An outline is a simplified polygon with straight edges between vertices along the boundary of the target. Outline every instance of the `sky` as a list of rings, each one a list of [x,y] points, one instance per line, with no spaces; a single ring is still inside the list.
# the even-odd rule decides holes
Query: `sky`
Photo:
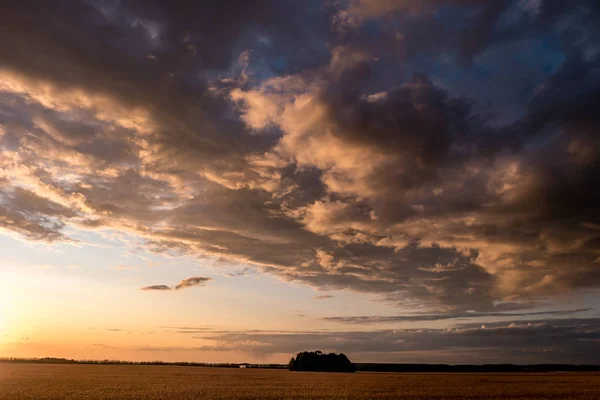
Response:
[[[474,363],[597,363],[600,350],[600,5],[596,0],[232,0],[172,1],[150,0],[3,0],[0,23],[0,357],[56,357],[104,359],[227,362],[287,362],[294,353],[306,350],[343,352],[357,362]]]

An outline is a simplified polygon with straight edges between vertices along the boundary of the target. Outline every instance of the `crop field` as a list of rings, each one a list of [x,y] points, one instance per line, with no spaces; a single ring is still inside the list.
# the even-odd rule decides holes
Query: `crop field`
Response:
[[[295,372],[275,370],[158,366],[70,365],[0,364],[0,399],[14,400],[77,399],[168,399],[177,400],[200,399],[441,399],[504,399],[508,400],[545,399],[595,400],[600,399],[600,373],[496,374],[479,373],[475,374],[359,373],[354,374]]]

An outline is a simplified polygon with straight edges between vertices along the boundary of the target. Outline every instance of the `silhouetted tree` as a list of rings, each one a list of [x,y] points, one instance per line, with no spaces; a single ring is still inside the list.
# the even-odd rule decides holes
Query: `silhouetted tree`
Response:
[[[328,354],[324,354],[320,351],[313,352],[302,352],[297,354],[296,358],[292,358],[289,363],[289,370],[294,371],[307,371],[330,372],[355,372],[355,367],[343,353],[339,354],[332,353]]]

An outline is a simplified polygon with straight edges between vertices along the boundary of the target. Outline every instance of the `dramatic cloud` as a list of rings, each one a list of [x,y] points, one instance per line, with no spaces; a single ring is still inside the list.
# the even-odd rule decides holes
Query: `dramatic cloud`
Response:
[[[52,242],[73,241],[72,230],[114,230],[126,233],[152,252],[209,258],[325,290],[346,290],[372,294],[395,305],[418,310],[420,321],[481,316],[502,317],[509,311],[533,309],[560,297],[600,288],[600,120],[600,35],[598,2],[437,0],[426,2],[398,0],[355,0],[344,2],[257,0],[250,1],[146,2],[8,0],[0,16],[0,230],[33,241]],[[195,277],[173,286],[148,286],[142,290],[175,290],[205,283],[208,278]],[[518,315],[545,315],[540,311],[528,311]]]
[[[195,286],[203,286],[208,282],[212,280],[212,278],[202,277],[191,277],[181,281],[173,287],[165,285],[154,285],[141,288],[141,290],[150,291],[157,291],[178,290],[183,289]]]

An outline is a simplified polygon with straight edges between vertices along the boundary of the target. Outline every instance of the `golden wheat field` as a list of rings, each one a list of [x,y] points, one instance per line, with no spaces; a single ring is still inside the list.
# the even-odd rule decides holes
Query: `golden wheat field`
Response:
[[[177,400],[200,399],[495,399],[574,399],[600,399],[600,374],[587,373],[551,374],[456,374],[361,373],[351,374],[292,372],[282,370],[237,369],[161,366],[70,365],[0,364],[0,399],[21,400],[68,399],[168,399]]]

